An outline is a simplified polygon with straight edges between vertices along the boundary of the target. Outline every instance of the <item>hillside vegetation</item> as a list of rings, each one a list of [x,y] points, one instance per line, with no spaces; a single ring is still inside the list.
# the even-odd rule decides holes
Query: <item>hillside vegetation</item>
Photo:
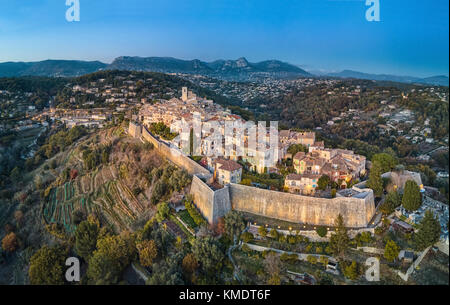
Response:
[[[173,197],[181,198],[192,178],[184,171],[170,164],[148,143],[129,137],[125,134],[123,126],[116,126],[85,135],[49,158],[38,167],[30,172],[24,174],[22,181],[15,189],[10,199],[6,198],[0,199],[0,237],[13,232],[19,241],[16,253],[7,256],[10,263],[2,271],[4,279],[14,273],[14,269],[26,269],[30,255],[44,245],[71,243],[79,224],[89,218],[97,219],[101,225],[118,234],[125,231],[132,231],[140,227],[156,214],[156,204],[164,201],[169,202]],[[22,278],[14,283],[26,283]],[[28,253],[25,260],[18,258]]]

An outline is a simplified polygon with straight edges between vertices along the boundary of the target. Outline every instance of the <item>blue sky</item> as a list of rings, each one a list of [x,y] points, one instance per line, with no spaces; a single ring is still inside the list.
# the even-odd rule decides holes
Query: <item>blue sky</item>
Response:
[[[185,59],[199,59],[208,61],[218,59],[234,59],[244,56],[250,61],[278,59],[302,66],[308,69],[333,71],[349,69],[372,73],[385,73],[401,75],[427,76],[443,74],[448,76],[449,62],[449,0],[380,0],[380,22],[368,22],[365,18],[366,5],[364,0],[152,0],[80,0],[81,10],[81,22],[68,23],[65,18],[66,7],[65,0],[0,0],[0,62],[11,61],[34,61],[46,59],[73,59],[111,61],[118,56],[170,56]]]

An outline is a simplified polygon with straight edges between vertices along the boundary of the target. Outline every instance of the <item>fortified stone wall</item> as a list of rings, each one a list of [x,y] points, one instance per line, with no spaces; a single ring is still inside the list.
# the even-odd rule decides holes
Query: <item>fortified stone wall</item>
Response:
[[[194,202],[196,206],[199,210],[204,218],[210,223],[215,223],[214,214],[213,215],[214,209],[214,199],[215,195],[213,190],[204,182],[194,174],[191,186],[190,193],[193,197]]]
[[[153,136],[151,134],[144,125],[142,128],[142,135],[143,139],[153,144],[164,157],[178,166],[184,169],[191,175],[197,175],[208,180],[212,175],[208,170],[193,160],[183,154],[177,150],[169,147],[166,143],[160,141]]]
[[[225,216],[231,209],[231,201],[229,195],[229,185],[225,186],[225,187],[214,192],[214,197],[213,214],[212,219],[213,217],[213,223],[217,223],[218,219],[221,217]]]
[[[160,142],[160,141],[153,137],[148,130],[144,127],[142,127],[142,135],[143,139],[153,144],[155,148],[159,150]]]
[[[229,186],[226,186],[223,188],[215,191],[212,189],[204,182],[198,177],[194,176],[191,186],[190,193],[193,197],[194,202],[197,207],[200,211],[205,219],[207,219],[208,223],[212,224],[217,222],[219,218],[225,216],[231,209],[231,203],[229,195]]]
[[[305,223],[317,225],[333,226],[337,215],[341,213],[346,226],[355,228],[366,227],[375,213],[375,209],[372,190],[367,189],[368,194],[365,198],[343,197],[339,197],[331,199],[311,197],[267,190],[236,184],[231,184],[229,189],[232,209],[287,221],[301,223]]]

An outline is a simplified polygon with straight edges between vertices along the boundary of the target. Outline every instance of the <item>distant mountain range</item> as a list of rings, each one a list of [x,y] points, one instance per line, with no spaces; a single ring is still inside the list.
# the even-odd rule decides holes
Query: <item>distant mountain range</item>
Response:
[[[280,78],[291,77],[312,76],[311,74],[296,66],[276,60],[269,60],[256,63],[249,63],[246,58],[240,58],[236,60],[218,60],[211,62],[204,62],[197,59],[191,60],[183,60],[167,57],[150,57],[146,58],[138,57],[118,57],[106,69],[128,70],[149,71],[169,73],[176,73],[199,74],[215,77],[222,79],[239,80],[244,80],[260,76],[270,76]]]
[[[107,65],[99,61],[88,61],[66,60],[44,60],[46,61],[34,62],[10,62],[0,63],[0,77],[36,76],[66,77],[78,76],[98,71],[107,67]]]
[[[168,57],[133,57],[124,56],[116,58],[110,65],[97,61],[53,60],[48,60],[37,62],[10,62],[0,63],[0,77],[35,76],[67,77],[78,76],[102,70],[114,70],[147,71],[167,73],[174,73],[197,74],[228,80],[244,81],[257,79],[262,77],[285,78],[311,77],[315,76],[364,79],[382,81],[438,85],[449,86],[449,78],[445,76],[434,76],[426,78],[422,78],[407,76],[399,76],[383,74],[370,74],[350,70],[346,70],[336,73],[316,73],[308,72],[295,65],[276,60],[268,60],[256,63],[250,63],[243,57],[236,60],[218,60],[211,62],[205,62],[197,59],[191,60],[184,60]]]
[[[449,78],[443,75],[439,76],[434,76],[425,78],[421,78],[409,76],[400,76],[384,74],[371,74],[365,73],[349,70],[344,70],[337,73],[329,73],[325,75],[331,77],[348,78],[365,79],[369,80],[384,81],[391,81],[395,82],[408,83],[427,84],[434,85],[449,86]]]

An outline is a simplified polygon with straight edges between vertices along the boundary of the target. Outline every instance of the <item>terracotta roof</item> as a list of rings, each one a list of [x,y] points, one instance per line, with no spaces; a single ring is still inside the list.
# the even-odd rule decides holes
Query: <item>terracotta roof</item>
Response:
[[[303,152],[298,152],[295,154],[293,159],[297,159],[300,160],[304,158],[305,157],[305,153]]]
[[[302,178],[313,179],[317,179],[321,177],[321,175],[315,174],[298,174],[292,173],[294,174],[289,174],[286,178],[286,180],[301,180]]]
[[[322,176],[319,174],[314,174],[306,173],[302,175],[304,178],[313,179],[318,179]]]
[[[290,130],[283,130],[279,131],[279,137],[288,138],[290,133]]]
[[[238,163],[232,160],[222,159],[224,158],[219,158],[213,162],[217,163],[215,164],[220,164],[220,166],[218,166],[219,169],[229,171],[234,171],[238,170],[243,167]]]
[[[316,147],[324,147],[324,141],[315,141],[313,146]]]
[[[326,161],[325,160],[325,159],[318,157],[311,157],[309,156],[303,159],[303,160],[307,166],[314,166],[316,165],[323,166]]]
[[[302,175],[293,173],[290,174],[286,176],[286,180],[301,180]]]
[[[295,137],[299,139],[302,138],[307,138],[314,139],[315,137],[315,133],[313,132],[296,132],[295,135]]]

